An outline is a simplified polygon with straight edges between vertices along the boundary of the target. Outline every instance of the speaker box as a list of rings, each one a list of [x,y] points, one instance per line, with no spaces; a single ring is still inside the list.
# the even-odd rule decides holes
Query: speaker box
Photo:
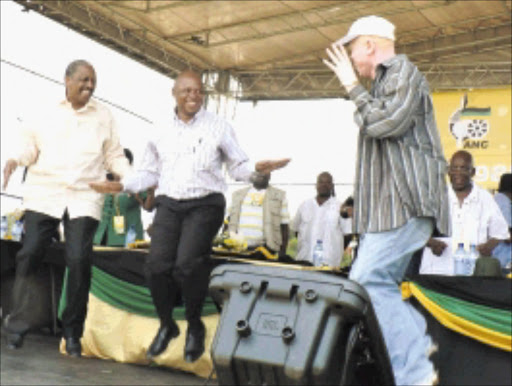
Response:
[[[210,282],[210,295],[221,307],[222,311],[218,327],[212,344],[211,353],[219,385],[391,385],[395,383],[387,352],[369,297],[364,288],[346,278],[322,271],[251,265],[225,264],[213,269]]]

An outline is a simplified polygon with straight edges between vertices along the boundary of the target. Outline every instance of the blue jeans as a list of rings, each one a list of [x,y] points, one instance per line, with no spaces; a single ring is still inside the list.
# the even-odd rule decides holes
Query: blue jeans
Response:
[[[407,301],[402,300],[400,285],[410,260],[414,252],[423,247],[431,236],[433,229],[433,221],[429,218],[413,218],[402,227],[385,232],[364,234],[361,238],[358,254],[350,273],[349,278],[361,284],[368,292],[375,310],[388,351],[397,385],[412,385],[420,382],[427,378],[433,373],[434,369],[427,352],[431,344],[431,339],[426,333],[426,322],[422,315]]]
[[[492,252],[493,257],[495,257],[500,260],[500,261],[502,268],[508,267],[506,266],[511,263],[512,255],[512,243],[500,242],[494,249]]]

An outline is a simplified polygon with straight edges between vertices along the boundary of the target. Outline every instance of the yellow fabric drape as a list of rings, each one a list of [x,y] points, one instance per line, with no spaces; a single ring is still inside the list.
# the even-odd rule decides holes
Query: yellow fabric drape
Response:
[[[97,298],[93,294],[89,294],[88,312],[81,341],[82,347],[82,355],[86,356],[112,360],[123,363],[150,364],[150,362],[146,357],[146,353],[159,327],[159,322],[157,318],[146,317],[120,310]],[[186,363],[183,357],[186,334],[187,322],[183,320],[176,321],[180,329],[180,335],[171,341],[166,351],[152,360],[158,365],[189,372],[204,378],[208,377],[213,369],[213,364],[210,353],[211,344],[218,324],[219,315],[202,316],[202,320],[206,327],[205,352],[195,363]],[[66,355],[64,338],[60,343],[60,352]]]
[[[508,351],[512,351],[512,337],[502,333],[494,331],[466,320],[444,309],[431,300],[412,282],[404,282],[401,287],[402,291],[402,297],[406,299],[413,296],[442,324],[446,327],[471,338],[500,349]]]

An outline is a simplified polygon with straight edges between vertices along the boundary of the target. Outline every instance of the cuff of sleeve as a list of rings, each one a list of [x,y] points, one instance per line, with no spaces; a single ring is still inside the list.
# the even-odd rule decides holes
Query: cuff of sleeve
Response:
[[[361,95],[367,91],[361,84],[357,84],[348,94],[351,100],[355,101]]]
[[[134,184],[135,184],[135,180],[133,177],[135,173],[131,170],[124,175],[119,182],[123,185],[123,192],[131,192],[135,193],[136,191]]]

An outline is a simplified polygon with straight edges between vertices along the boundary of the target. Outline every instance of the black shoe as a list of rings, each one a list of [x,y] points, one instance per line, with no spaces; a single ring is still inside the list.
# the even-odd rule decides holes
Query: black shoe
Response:
[[[176,323],[173,321],[171,325],[161,326],[158,331],[149,348],[147,354],[147,358],[150,359],[161,354],[163,352],[164,352],[168,345],[171,340],[179,335],[179,329]]]
[[[10,349],[17,349],[21,347],[22,347],[24,339],[25,334],[17,332],[12,331],[9,327],[9,314],[3,321],[2,325],[2,329],[6,336],[7,346]]]
[[[66,341],[65,347],[68,354],[69,355],[76,358],[80,358],[81,356],[81,347],[80,338],[70,337],[65,339]]]
[[[7,346],[10,349],[17,349],[23,346],[24,336],[23,334],[16,333],[6,332]]]
[[[201,357],[204,352],[205,348],[204,342],[205,340],[205,326],[201,321],[198,325],[191,327],[190,323],[187,332],[186,341],[184,353],[185,361],[190,363],[194,362]]]

